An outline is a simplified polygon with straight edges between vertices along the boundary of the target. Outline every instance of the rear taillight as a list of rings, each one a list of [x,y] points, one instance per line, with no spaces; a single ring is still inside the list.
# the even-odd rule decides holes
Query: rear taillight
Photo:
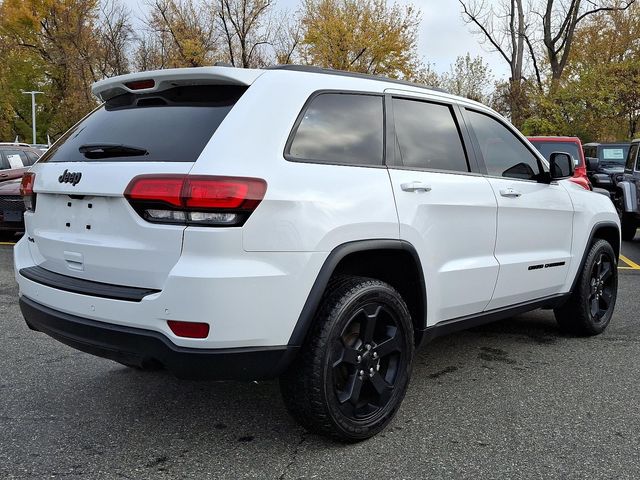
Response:
[[[129,184],[124,194],[134,209],[145,219],[150,222],[213,226],[242,226],[262,200],[267,186],[264,180],[255,178],[181,175],[143,175],[134,178]]]
[[[20,188],[20,193],[23,198],[24,203],[27,211],[35,211],[35,202],[36,196],[33,190],[34,185],[35,181],[35,173],[28,172],[23,175]]]

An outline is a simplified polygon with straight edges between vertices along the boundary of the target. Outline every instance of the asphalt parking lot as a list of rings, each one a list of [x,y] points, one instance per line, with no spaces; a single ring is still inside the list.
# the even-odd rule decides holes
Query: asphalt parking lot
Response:
[[[612,479],[640,479],[640,322],[638,305],[640,289],[640,234],[635,241],[624,243],[617,309],[610,328],[600,337],[578,339],[559,335],[551,312],[540,311],[436,340],[422,348],[416,360],[412,382],[402,408],[389,429],[378,437],[356,445],[340,445],[306,433],[288,417],[279,395],[277,382],[253,383],[182,382],[160,372],[142,373],[73,350],[41,334],[29,331],[17,307],[17,287],[13,278],[11,244],[0,246],[0,478],[67,478],[71,479],[144,478],[249,478],[272,479],[321,478],[426,478],[511,479],[515,478]]]

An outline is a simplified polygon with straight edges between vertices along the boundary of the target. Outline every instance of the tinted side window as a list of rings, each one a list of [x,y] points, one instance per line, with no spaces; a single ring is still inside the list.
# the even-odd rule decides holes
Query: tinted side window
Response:
[[[289,159],[314,162],[338,164],[365,165],[383,165],[383,100],[381,96],[357,94],[323,93],[315,97],[307,107],[286,153]]]
[[[629,170],[633,170],[634,165],[636,157],[638,150],[638,145],[640,144],[633,144],[630,148],[627,157],[625,168]]]
[[[538,160],[534,155],[513,133],[498,121],[485,114],[467,110],[467,114],[476,137],[489,175],[494,176],[528,180],[535,180],[541,171]]]
[[[0,170],[2,170],[10,168],[8,163],[6,159],[4,157],[3,151],[0,151]]]
[[[28,158],[28,165],[30,166],[34,164],[39,158],[39,154],[38,156],[35,152],[29,151],[27,151],[25,152]]]
[[[396,154],[403,166],[410,167],[469,172],[469,168],[457,125],[450,107],[421,101],[393,98],[393,110],[396,138]]]

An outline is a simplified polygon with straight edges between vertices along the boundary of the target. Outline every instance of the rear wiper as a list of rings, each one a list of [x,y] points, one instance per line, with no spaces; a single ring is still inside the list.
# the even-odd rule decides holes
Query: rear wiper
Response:
[[[133,146],[118,144],[86,144],[79,147],[79,151],[86,157],[92,159],[127,156],[140,156],[147,155],[150,153],[145,149]]]

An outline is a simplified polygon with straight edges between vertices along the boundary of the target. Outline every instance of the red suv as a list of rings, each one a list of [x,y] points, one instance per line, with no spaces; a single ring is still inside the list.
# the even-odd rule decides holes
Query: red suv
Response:
[[[552,152],[564,152],[570,154],[573,158],[575,162],[575,169],[574,176],[569,180],[588,190],[592,190],[592,186],[587,176],[587,170],[582,145],[580,139],[576,137],[548,136],[541,136],[537,137],[528,137],[529,141],[533,144],[536,149],[541,152],[548,161]]]

